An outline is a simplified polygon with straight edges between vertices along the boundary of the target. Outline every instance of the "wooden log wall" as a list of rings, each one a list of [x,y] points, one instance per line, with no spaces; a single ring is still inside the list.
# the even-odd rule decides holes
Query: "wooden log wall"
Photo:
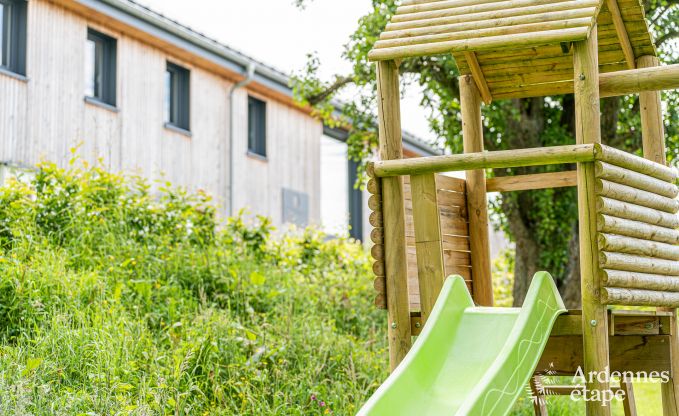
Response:
[[[652,306],[679,307],[679,214],[679,189],[676,184],[679,173],[674,169],[610,148],[603,147],[597,150],[595,166],[597,201],[597,241],[600,253],[599,259],[604,287],[602,291],[602,303],[635,306]]]
[[[437,201],[440,219],[441,235],[445,276],[453,275],[459,275],[464,278],[471,292],[471,265],[468,218],[466,205],[465,186],[465,180],[436,174]],[[373,228],[371,235],[373,245],[371,252],[374,261],[373,266],[373,271],[375,275],[374,287],[376,291],[375,306],[381,309],[387,309],[384,255],[384,234],[381,198],[381,179],[374,176],[370,167],[367,172],[372,176],[367,185],[367,190],[371,194],[368,205],[371,211],[370,216],[370,223]],[[406,231],[409,307],[412,312],[421,311],[420,288],[418,277],[418,270],[410,179],[406,176],[404,180],[404,191],[406,215]]]

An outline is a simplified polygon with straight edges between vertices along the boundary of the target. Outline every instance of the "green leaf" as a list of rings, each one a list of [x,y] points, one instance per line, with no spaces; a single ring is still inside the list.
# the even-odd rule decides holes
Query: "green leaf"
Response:
[[[252,284],[257,285],[262,285],[266,282],[266,277],[262,274],[258,272],[251,272],[249,277]]]

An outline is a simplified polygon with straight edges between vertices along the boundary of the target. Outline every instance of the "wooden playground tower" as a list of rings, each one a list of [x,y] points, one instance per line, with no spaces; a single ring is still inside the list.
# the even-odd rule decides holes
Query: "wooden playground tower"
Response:
[[[540,372],[550,368],[562,375],[572,375],[580,364],[585,371],[669,371],[674,380],[662,385],[664,415],[679,415],[679,342],[675,308],[679,307],[679,213],[677,171],[667,167],[659,90],[679,88],[679,65],[660,67],[639,0],[404,0],[369,55],[377,63],[380,160],[369,167],[369,183],[374,265],[377,306],[388,310],[390,362],[392,370],[402,360],[429,314],[447,275],[457,274],[465,278],[477,305],[493,306],[486,193],[576,186],[578,191],[582,311],[572,311],[558,319],[533,381],[539,382]],[[464,154],[407,159],[402,158],[399,79],[399,63],[406,58],[453,53],[461,75],[459,79]],[[483,152],[482,104],[494,100],[569,94],[575,95],[576,121],[576,144],[564,146],[491,152]],[[643,144],[643,158],[601,144],[599,98],[639,93]],[[558,164],[577,166],[575,171],[485,179],[487,169]],[[587,402],[587,415],[610,415],[610,409],[597,402]],[[655,311],[609,310],[608,305],[657,307]],[[635,414],[631,385],[621,384],[629,393],[625,413]],[[466,181],[438,174],[451,171],[466,171]],[[611,387],[596,380],[586,387],[602,391]],[[558,386],[547,393],[569,393],[574,387]],[[546,414],[546,407],[536,403],[536,414]]]

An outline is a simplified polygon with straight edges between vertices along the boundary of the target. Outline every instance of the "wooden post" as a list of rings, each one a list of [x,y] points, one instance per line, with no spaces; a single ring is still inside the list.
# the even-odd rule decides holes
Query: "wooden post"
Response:
[[[643,154],[645,158],[663,165],[667,165],[662,109],[661,105],[660,92],[656,91],[646,91],[639,94],[642,131]],[[676,310],[671,308],[657,308],[662,311],[674,311],[674,316],[670,320],[671,328],[670,347],[671,367],[672,377],[670,381],[661,385],[661,389],[663,405],[663,414],[667,416],[677,416],[679,412],[679,385],[674,382],[674,378],[679,375],[679,343],[677,327]],[[647,55],[638,58],[637,63],[638,68],[646,68],[660,66],[657,56]]]
[[[385,264],[388,317],[388,332],[390,367],[392,372],[407,353],[411,345],[411,335],[407,278],[406,238],[405,233],[405,212],[402,177],[391,177],[382,179],[383,222],[384,226]],[[398,65],[393,61],[383,61],[377,63],[379,136],[379,152],[381,160],[402,159],[402,144],[400,110],[400,98]]]
[[[600,279],[597,240],[596,213],[595,174],[593,163],[578,163],[577,168],[578,180],[579,236],[582,302],[583,350],[584,373],[595,372],[603,375],[609,365],[608,328],[607,310],[600,300],[601,284]],[[574,83],[576,126],[576,140],[578,144],[601,143],[600,118],[600,103],[599,99],[597,29],[595,24],[588,39],[574,43]],[[587,415],[610,415],[610,402],[606,405],[601,402],[588,401],[586,405]],[[595,376],[594,381],[586,384],[588,390],[608,391],[609,383],[599,382]]]
[[[493,306],[493,295],[490,262],[489,235],[489,221],[488,217],[485,174],[484,170],[466,171],[467,195],[467,201],[469,220],[473,297],[476,304],[483,306]],[[481,98],[480,93],[472,76],[468,75],[459,78],[464,153],[482,152],[484,147],[481,112]]]
[[[418,275],[418,279],[420,291],[421,323],[424,325],[442,288],[444,276],[444,266],[440,220],[437,199],[437,190],[435,174],[411,175],[411,192],[413,196],[412,200]]]

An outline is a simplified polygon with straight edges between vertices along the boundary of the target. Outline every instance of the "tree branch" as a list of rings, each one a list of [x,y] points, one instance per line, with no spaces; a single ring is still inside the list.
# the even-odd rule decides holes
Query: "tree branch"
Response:
[[[353,82],[353,77],[349,76],[338,76],[333,84],[332,84],[322,92],[313,96],[307,97],[308,102],[312,106],[319,103],[323,101],[336,92],[345,86]]]

